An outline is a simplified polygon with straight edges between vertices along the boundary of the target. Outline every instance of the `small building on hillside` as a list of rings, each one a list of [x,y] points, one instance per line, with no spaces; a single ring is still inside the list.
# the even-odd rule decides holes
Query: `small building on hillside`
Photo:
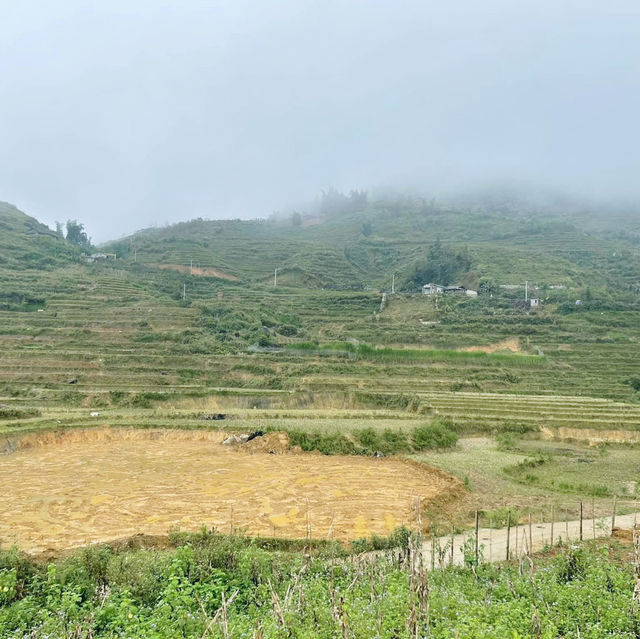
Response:
[[[444,286],[431,283],[423,285],[422,290],[423,294],[428,295],[442,294],[449,295],[465,295],[469,297],[477,297],[478,293],[474,291],[461,286]]]
[[[464,295],[470,297],[477,297],[478,292],[461,286],[452,286],[448,287],[444,287],[444,294]]]
[[[429,295],[442,294],[445,288],[444,286],[438,285],[433,283],[429,283],[422,286],[422,291],[424,295]]]
[[[519,299],[513,300],[512,304],[514,308],[527,312],[531,309],[536,309],[540,307],[542,302],[540,298],[531,298],[525,299],[521,298]]]
[[[98,261],[105,261],[109,260],[116,261],[116,254],[108,253],[109,254],[101,253],[94,253],[89,255],[84,255],[86,262],[91,263]]]

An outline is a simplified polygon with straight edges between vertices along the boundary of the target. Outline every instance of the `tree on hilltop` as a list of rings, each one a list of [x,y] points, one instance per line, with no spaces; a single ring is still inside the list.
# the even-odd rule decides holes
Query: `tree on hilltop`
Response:
[[[84,229],[84,225],[76,220],[68,220],[66,224],[66,239],[70,242],[79,246],[89,247],[91,243]]]

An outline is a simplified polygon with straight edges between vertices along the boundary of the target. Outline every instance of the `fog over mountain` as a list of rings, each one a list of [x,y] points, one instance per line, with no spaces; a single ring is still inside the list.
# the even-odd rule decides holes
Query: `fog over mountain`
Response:
[[[413,188],[433,195],[497,182],[533,185],[611,201],[640,199],[640,128],[636,122],[640,106],[640,4],[633,0],[521,0],[452,0],[446,3],[427,0],[275,0],[271,2],[180,0],[32,0],[22,3],[11,0],[0,6],[0,199],[10,201],[48,223],[73,217],[83,221],[96,242],[146,226],[195,217],[255,217],[309,198],[324,188]]]

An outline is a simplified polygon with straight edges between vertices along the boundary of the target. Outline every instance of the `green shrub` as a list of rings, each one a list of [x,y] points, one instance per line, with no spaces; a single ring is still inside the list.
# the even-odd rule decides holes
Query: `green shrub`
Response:
[[[640,391],[640,377],[633,377],[627,380],[627,384],[636,391]]]
[[[559,558],[557,568],[557,578],[559,582],[565,584],[583,577],[586,573],[585,558],[584,552],[580,549],[571,548],[566,554]]]
[[[289,430],[288,433],[292,445],[298,446],[305,451],[318,451],[326,455],[337,454],[361,454],[362,450],[354,444],[354,442],[343,435],[338,433],[310,433],[306,431],[298,430]]]
[[[22,409],[7,407],[0,407],[0,419],[24,419],[41,416],[41,411],[34,409]]]
[[[169,400],[169,394],[162,392],[140,392],[132,395],[128,398],[128,405],[132,407],[143,408],[151,408],[154,402]]]
[[[386,537],[378,535],[373,535],[368,538],[361,538],[351,542],[351,549],[356,553],[395,549],[399,548],[404,550],[408,547],[412,532],[403,525],[394,529],[390,535]]]
[[[125,398],[128,394],[124,391],[117,390],[113,390],[109,392],[109,394],[111,403],[115,405],[122,403]]]
[[[387,454],[405,452],[411,450],[407,435],[404,431],[387,428],[382,432],[379,443],[380,447],[380,452]]]
[[[378,446],[379,439],[378,432],[372,428],[366,428],[358,432],[358,437],[362,446],[371,450],[376,450]]]
[[[509,522],[512,525],[516,525],[519,521],[522,515],[521,511],[513,507],[506,507],[497,508],[489,511],[485,511],[484,518],[488,523],[489,526],[495,528],[505,528]]]
[[[437,422],[428,424],[415,428],[412,434],[412,445],[415,450],[420,450],[444,448],[449,448],[455,446],[458,440],[457,434],[447,426]]]
[[[505,450],[505,451],[514,449],[517,445],[518,441],[517,438],[513,432],[501,432],[496,435],[496,440],[499,450]]]

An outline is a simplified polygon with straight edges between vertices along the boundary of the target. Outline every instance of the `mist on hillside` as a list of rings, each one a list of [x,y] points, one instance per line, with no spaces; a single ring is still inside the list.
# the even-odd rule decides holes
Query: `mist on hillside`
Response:
[[[275,210],[294,210],[324,189],[367,191],[370,196],[413,193],[462,206],[490,206],[510,192],[552,207],[588,208],[597,213],[610,206],[634,214],[639,200],[640,130],[636,122],[639,105],[640,5],[632,0],[610,2],[463,0],[442,3],[408,0],[397,2],[282,0],[266,4],[245,0],[162,2],[147,0],[101,2],[36,0],[2,7],[0,134],[0,199],[9,201],[53,226],[55,220],[80,219],[95,242],[111,239],[144,227],[193,218],[265,218]]]

